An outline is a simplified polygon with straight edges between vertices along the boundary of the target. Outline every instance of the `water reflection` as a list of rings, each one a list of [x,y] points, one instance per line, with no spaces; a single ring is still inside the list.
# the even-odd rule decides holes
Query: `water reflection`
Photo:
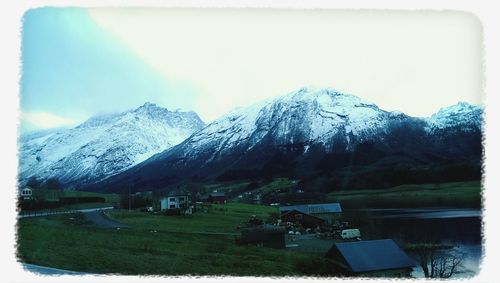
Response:
[[[433,208],[424,208],[420,209],[374,209],[354,210],[349,212],[361,213],[369,220],[356,223],[365,233],[365,235],[371,238],[391,238],[400,244],[409,243],[437,243],[453,245],[456,250],[466,254],[463,264],[465,272],[453,276],[454,278],[461,277],[470,277],[475,275],[479,270],[482,255],[481,216],[481,210],[475,209]],[[423,277],[423,273],[421,268],[416,268],[412,274],[414,277]]]

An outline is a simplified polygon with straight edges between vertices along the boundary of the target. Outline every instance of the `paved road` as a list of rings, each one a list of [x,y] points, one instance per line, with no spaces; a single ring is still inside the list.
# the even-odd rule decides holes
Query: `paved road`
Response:
[[[51,211],[42,211],[44,212],[38,211],[20,214],[19,213],[18,218],[35,217],[47,216],[51,215],[64,214],[68,214],[80,212],[85,213],[103,210],[106,210],[113,209],[113,207],[104,207],[100,208],[80,209],[75,210],[71,210]]]
[[[36,273],[46,275],[79,275],[92,274],[90,273],[86,273],[73,271],[54,268],[24,263],[22,263],[23,268],[26,270]]]
[[[104,228],[112,229],[123,228],[129,228],[131,227],[127,225],[110,219],[105,215],[103,211],[97,210],[91,210],[93,211],[88,211],[84,212],[87,219],[93,222],[97,227]]]
[[[114,229],[119,228],[130,228],[130,226],[114,221],[110,219],[105,215],[103,211],[113,209],[113,207],[104,207],[102,208],[96,208],[73,210],[62,211],[40,212],[36,212],[29,214],[20,215],[17,217],[21,218],[32,217],[37,217],[53,215],[60,214],[79,213],[84,213],[87,218],[94,223],[97,227],[104,228]]]

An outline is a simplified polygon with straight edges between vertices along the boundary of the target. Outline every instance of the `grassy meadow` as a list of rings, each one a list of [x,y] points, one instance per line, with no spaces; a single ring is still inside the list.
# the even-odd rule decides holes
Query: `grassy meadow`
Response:
[[[22,219],[18,223],[18,257],[23,262],[84,272],[100,273],[171,275],[189,274],[196,275],[237,275],[272,276],[305,275],[297,270],[297,266],[312,261],[318,261],[319,255],[251,246],[235,245],[235,235],[239,232],[237,227],[252,215],[264,218],[270,212],[274,212],[275,208],[263,206],[230,203],[226,205],[215,205],[209,210],[188,216],[164,216],[138,212],[118,211],[109,212],[109,217],[130,225],[133,228],[117,230],[96,228],[86,220],[83,214],[61,215]]]
[[[332,192],[327,195],[327,201],[339,201],[344,208],[401,208],[424,207],[445,207],[468,208],[481,208],[481,186],[480,181],[472,181],[470,182],[462,182],[433,184],[403,185],[387,189],[365,190],[351,190]]]
[[[264,220],[272,213],[278,213],[278,209],[274,207],[258,205],[235,203],[230,202],[224,205],[208,205],[191,215],[179,216],[147,215],[141,212],[135,211],[129,212],[126,210],[115,210],[106,212],[108,217],[119,222],[127,224],[138,229],[152,229],[160,231],[167,231],[189,233],[227,233],[232,234],[239,233],[238,228],[252,215]]]
[[[277,207],[229,202],[224,205],[207,205],[199,206],[193,215],[173,216],[156,215],[132,210],[112,210],[105,212],[110,219],[129,225],[131,229],[104,229],[96,227],[80,213],[18,219],[17,231],[18,247],[17,256],[21,262],[90,273],[152,275],[224,275],[247,276],[278,276],[311,275],[311,270],[315,270],[324,263],[323,255],[289,250],[278,250],[261,247],[236,245],[235,237],[240,234],[240,228],[253,215],[264,220],[278,212]],[[481,204],[481,190],[480,181],[452,183],[416,185],[405,185],[392,188],[373,190],[353,190],[329,193],[326,201],[339,201],[344,209],[354,208],[425,207],[462,207],[479,208]],[[285,179],[276,179],[253,190],[262,193],[279,190],[295,184],[293,180]],[[65,196],[103,196],[106,200],[105,206],[119,201],[118,195],[80,192],[65,192]],[[237,189],[249,184],[212,184],[210,189]],[[76,204],[72,208],[98,207],[102,204]]]

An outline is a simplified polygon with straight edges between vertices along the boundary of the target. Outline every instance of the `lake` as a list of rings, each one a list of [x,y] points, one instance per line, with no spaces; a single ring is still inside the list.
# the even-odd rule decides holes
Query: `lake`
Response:
[[[414,209],[370,209],[356,210],[368,216],[369,221],[365,222],[359,224],[362,231],[370,235],[370,237],[383,238],[391,238],[400,243],[405,242],[411,242],[415,243],[426,242],[449,244],[453,245],[459,250],[467,254],[464,263],[464,267],[470,271],[456,276],[470,277],[479,271],[479,267],[482,255],[481,216],[481,210],[477,209],[433,208],[416,208]],[[422,278],[423,274],[420,268],[415,268],[413,275]]]

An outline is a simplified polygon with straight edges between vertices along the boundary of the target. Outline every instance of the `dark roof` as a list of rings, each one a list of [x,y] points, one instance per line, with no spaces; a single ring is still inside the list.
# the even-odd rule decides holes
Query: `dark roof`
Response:
[[[224,197],[225,195],[225,193],[223,192],[213,192],[209,194],[209,196],[216,197]]]
[[[305,213],[302,212],[297,210],[292,210],[290,211],[286,211],[280,215],[282,216],[280,217],[285,217],[290,214],[298,214],[296,213],[300,214],[305,215],[309,217],[314,218],[320,221],[326,221],[322,219],[313,215],[312,215]]]
[[[295,210],[308,214],[323,213],[333,213],[342,212],[341,208],[340,203],[326,203],[322,204],[309,204],[299,205],[287,206],[283,206],[279,208],[280,212],[284,212],[288,211]]]
[[[169,192],[168,192],[167,196],[169,197],[182,196],[188,196],[189,194],[189,192],[183,190],[177,189],[178,190],[173,190]]]
[[[407,256],[405,252],[400,249],[392,239],[385,239],[381,240],[376,240],[336,243],[332,248],[338,250],[353,272],[361,272],[383,270],[415,267],[415,262]]]

